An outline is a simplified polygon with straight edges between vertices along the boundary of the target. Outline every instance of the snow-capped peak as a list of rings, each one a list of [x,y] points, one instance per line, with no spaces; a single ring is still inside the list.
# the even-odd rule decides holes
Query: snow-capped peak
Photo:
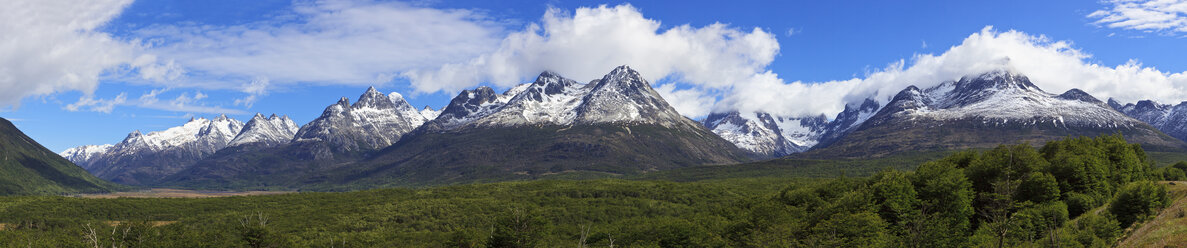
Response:
[[[439,110],[435,110],[431,107],[427,105],[420,111],[420,114],[427,120],[431,120],[435,119],[440,115],[441,111]]]
[[[955,82],[950,87],[947,83],[923,90],[913,86],[903,90],[880,112],[878,120],[873,120],[875,125],[891,119],[916,119],[920,118],[938,120],[971,120],[980,121],[990,125],[1004,125],[1012,123],[1020,125],[1038,125],[1043,123],[1060,127],[1075,126],[1104,127],[1133,126],[1135,121],[1113,110],[1095,98],[1082,91],[1074,89],[1059,95],[1048,93],[1038,88],[1025,76],[1002,71],[997,71],[975,76],[966,76]]]
[[[282,118],[273,113],[268,119],[258,112],[254,117],[245,124],[241,132],[237,134],[233,140],[229,142],[228,146],[238,146],[250,144],[265,146],[273,146],[287,143],[292,140],[296,132],[299,128],[293,121],[287,118]]]
[[[105,144],[101,145],[86,145],[67,149],[58,154],[61,156],[85,169],[90,167],[90,161],[99,156],[105,153],[115,145],[110,144]]]
[[[534,82],[516,86],[501,94],[495,94],[493,90],[484,86],[462,92],[428,125],[430,129],[447,130],[465,126],[509,126],[549,124],[554,125],[615,123],[655,124],[669,126],[678,123],[695,124],[683,117],[664,101],[637,72],[625,66],[620,66],[600,79],[586,85],[548,71],[542,72]]]
[[[1126,115],[1149,124],[1159,130],[1173,137],[1187,141],[1187,101],[1175,105],[1163,104],[1150,100],[1143,100],[1136,103],[1130,103],[1122,105],[1113,99],[1109,99],[1109,105],[1118,111]]]
[[[349,105],[349,99],[344,97],[335,104],[328,106],[321,116],[302,127],[295,133],[294,140],[318,140],[332,144],[338,149],[349,151],[362,149],[367,150],[379,149],[387,146],[397,141],[405,134],[424,123],[425,119],[416,109],[406,102],[400,94],[396,93],[386,95],[371,87],[362,94],[354,105]]]
[[[702,123],[721,137],[733,143],[740,148],[759,154],[776,157],[801,152],[815,145],[823,133],[828,122],[824,115],[813,117],[782,117],[760,112],[743,114],[735,111],[724,113],[712,113]]]

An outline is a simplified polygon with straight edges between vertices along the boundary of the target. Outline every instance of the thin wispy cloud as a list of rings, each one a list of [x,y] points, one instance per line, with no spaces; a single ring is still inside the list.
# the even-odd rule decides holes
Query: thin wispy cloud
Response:
[[[160,43],[147,51],[175,62],[178,66],[188,72],[183,80],[205,88],[238,90],[249,95],[236,102],[243,106],[249,106],[269,89],[294,84],[341,85],[370,85],[387,83],[402,71],[434,66],[491,51],[497,45],[502,26],[479,13],[467,10],[426,8],[399,2],[386,2],[332,0],[293,3],[293,16],[284,16],[277,19],[239,25],[221,26],[200,23],[152,26],[133,32],[137,37]]]
[[[1112,0],[1103,2],[1108,6],[1104,9],[1092,12],[1087,17],[1096,20],[1092,23],[1105,27],[1148,32],[1153,32],[1173,35],[1187,33],[1187,1],[1181,0]]]
[[[156,89],[145,93],[134,99],[129,99],[126,92],[122,92],[115,97],[108,99],[96,98],[90,95],[85,95],[79,98],[79,100],[62,108],[68,111],[89,111],[106,113],[110,113],[117,107],[135,107],[192,114],[194,113],[215,114],[247,114],[245,110],[210,105],[204,101],[210,96],[200,91],[186,92],[181,92],[174,98],[162,100],[159,96],[171,89]]]

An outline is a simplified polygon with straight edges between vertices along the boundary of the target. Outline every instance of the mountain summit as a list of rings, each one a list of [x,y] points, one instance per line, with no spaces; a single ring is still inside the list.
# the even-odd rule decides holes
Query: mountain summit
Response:
[[[1023,142],[1037,143],[1069,136],[1092,136],[1121,133],[1128,139],[1154,149],[1180,149],[1187,147],[1187,143],[1169,137],[1147,124],[1116,111],[1104,103],[1078,89],[1073,89],[1059,95],[1048,93],[1035,86],[1027,77],[1006,71],[996,71],[974,76],[968,76],[925,89],[910,86],[900,92],[876,113],[851,131],[844,134],[835,142],[822,146],[822,150],[813,153],[847,156],[877,156],[900,152],[990,147],[999,144]]]
[[[381,149],[397,141],[404,135],[425,122],[425,118],[413,107],[405,101],[401,95],[394,93],[390,96],[379,92],[373,87],[369,87],[352,106],[345,96],[336,103],[326,107],[321,116],[302,127],[295,134],[294,141],[309,141],[324,142],[335,150],[344,151],[360,151]]]

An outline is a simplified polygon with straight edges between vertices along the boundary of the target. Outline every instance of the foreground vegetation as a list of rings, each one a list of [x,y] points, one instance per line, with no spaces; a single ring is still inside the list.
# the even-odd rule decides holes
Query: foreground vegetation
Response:
[[[732,178],[689,182],[604,180],[553,180],[464,185],[418,189],[385,189],[340,193],[300,193],[280,195],[194,199],[89,199],[66,197],[0,197],[0,244],[12,247],[374,247],[902,247],[1110,247],[1158,213],[1171,200],[1164,185],[1153,182],[1183,171],[1176,166],[1154,169],[1143,150],[1118,136],[1055,141],[1037,149],[1026,145],[1002,146],[992,150],[959,152],[918,166],[914,171],[886,169],[866,177],[836,177],[828,179],[791,179],[786,177]],[[692,171],[679,177],[701,175]]]

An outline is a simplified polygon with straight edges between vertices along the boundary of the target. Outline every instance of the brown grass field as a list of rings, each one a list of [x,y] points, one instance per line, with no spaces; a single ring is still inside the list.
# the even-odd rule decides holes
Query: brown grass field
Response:
[[[115,198],[199,198],[220,197],[241,196],[268,195],[294,193],[294,191],[251,191],[235,192],[213,191],[201,191],[163,188],[154,188],[148,190],[138,191],[95,194],[86,194],[78,195],[79,197],[104,199]]]

